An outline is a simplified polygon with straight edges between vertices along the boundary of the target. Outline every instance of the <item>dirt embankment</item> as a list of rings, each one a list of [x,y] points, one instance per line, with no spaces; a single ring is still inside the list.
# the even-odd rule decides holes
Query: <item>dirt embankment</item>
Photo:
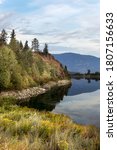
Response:
[[[42,86],[27,88],[29,89],[18,90],[12,91],[2,92],[0,93],[0,97],[13,97],[19,100],[22,99],[30,98],[34,96],[38,96],[37,95],[45,93],[53,87],[58,86],[62,86],[66,85],[71,84],[71,81],[69,80],[61,80],[57,81],[51,81],[47,83]]]

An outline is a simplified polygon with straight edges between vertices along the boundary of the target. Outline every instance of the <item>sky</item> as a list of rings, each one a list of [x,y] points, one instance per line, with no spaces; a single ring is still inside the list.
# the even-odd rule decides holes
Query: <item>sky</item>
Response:
[[[99,57],[100,47],[100,23],[99,4],[99,0],[0,0],[0,32],[4,28],[9,34],[15,28],[17,39],[24,42],[28,39],[30,45],[33,38],[38,38],[40,45],[40,49],[44,48],[43,47],[44,43],[47,43],[51,53],[59,53],[72,52],[81,54],[92,55]]]

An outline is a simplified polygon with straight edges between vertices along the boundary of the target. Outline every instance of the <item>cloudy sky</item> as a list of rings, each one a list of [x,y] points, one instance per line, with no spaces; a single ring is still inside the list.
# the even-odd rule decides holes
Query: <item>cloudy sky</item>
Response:
[[[99,57],[99,29],[100,24],[99,19],[99,0],[0,0],[0,30],[5,29],[9,33],[12,29],[16,30],[17,39],[23,41],[28,40],[30,45],[34,37],[38,38],[41,48],[44,43],[48,43],[51,54],[52,53],[74,52],[76,53],[93,55]]]

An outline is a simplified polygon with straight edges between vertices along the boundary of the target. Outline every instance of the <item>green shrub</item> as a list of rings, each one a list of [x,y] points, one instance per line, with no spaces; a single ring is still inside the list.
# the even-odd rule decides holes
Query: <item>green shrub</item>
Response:
[[[17,63],[17,62],[14,52],[12,50],[5,46],[1,46],[3,47],[0,47],[0,87],[1,89],[5,89],[9,88],[11,83],[10,84],[11,73],[14,68],[14,67]]]
[[[6,89],[10,87],[10,76],[11,78],[10,73],[8,70],[3,70],[5,71],[1,71],[0,74],[0,89]]]

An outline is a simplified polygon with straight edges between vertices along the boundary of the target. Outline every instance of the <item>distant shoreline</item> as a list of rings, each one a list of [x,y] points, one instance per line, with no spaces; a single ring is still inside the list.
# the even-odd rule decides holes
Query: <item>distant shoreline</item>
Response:
[[[95,73],[88,74],[78,73],[70,73],[71,78],[80,79],[92,80],[96,80],[96,81],[100,80],[100,73],[95,74]]]

